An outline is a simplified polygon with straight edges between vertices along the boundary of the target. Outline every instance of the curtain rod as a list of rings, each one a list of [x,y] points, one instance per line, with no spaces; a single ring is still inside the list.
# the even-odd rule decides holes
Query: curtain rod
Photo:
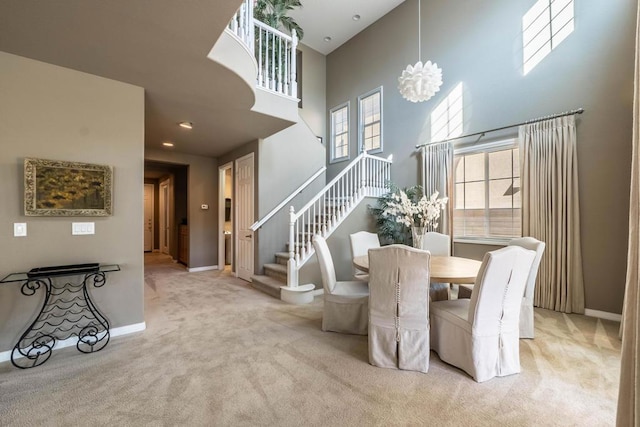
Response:
[[[581,114],[585,111],[582,107],[577,109],[552,115],[546,116],[541,117],[516,124],[501,127],[493,129],[460,136],[447,139],[431,143],[425,143],[416,145],[416,148],[421,148],[430,145],[444,143],[451,141],[465,138],[473,136],[479,136],[477,142],[487,133],[494,132],[519,126],[557,118],[572,115]]]

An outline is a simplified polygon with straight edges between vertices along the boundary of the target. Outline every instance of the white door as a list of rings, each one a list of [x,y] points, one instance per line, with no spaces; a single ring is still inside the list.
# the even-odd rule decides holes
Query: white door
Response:
[[[169,184],[169,180],[165,180],[160,183],[159,200],[159,207],[160,247],[160,251],[165,254],[170,254],[170,224]]]
[[[236,193],[236,224],[237,229],[236,238],[236,246],[237,250],[236,257],[237,263],[236,268],[237,276],[245,280],[250,281],[254,270],[254,254],[253,233],[249,227],[254,223],[254,212],[253,208],[254,194],[254,155],[251,153],[235,161],[236,177],[235,181]]]
[[[154,203],[154,184],[144,184],[144,251],[153,251],[153,225]]]

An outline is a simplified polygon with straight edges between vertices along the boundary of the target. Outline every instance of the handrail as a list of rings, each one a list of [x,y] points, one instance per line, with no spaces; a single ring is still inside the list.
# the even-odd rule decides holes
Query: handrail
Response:
[[[319,176],[327,170],[326,166],[323,166],[301,185],[295,190],[279,204],[260,220],[251,225],[250,228],[253,232],[257,230],[273,216],[279,211],[290,201],[301,192],[309,185]]]
[[[291,41],[293,40],[293,37],[282,32],[256,19],[254,19],[254,24],[258,27],[274,34],[286,40]]]
[[[337,175],[312,199],[303,207],[297,213],[294,218],[297,219],[310,207],[323,196],[325,192],[329,189],[335,184],[346,174],[363,158],[369,157],[383,162],[392,163],[392,161],[388,159],[381,158],[374,156],[370,155],[365,151],[359,155],[351,162]]]

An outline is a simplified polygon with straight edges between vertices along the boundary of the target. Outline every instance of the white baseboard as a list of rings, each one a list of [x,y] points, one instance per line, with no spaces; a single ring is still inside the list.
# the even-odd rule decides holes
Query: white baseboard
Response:
[[[218,265],[214,265],[212,266],[207,266],[191,268],[187,268],[188,272],[197,272],[214,270],[218,270]]]
[[[597,310],[589,309],[585,309],[585,315],[590,317],[594,317],[612,321],[621,322],[622,316],[621,314],[606,312]]]
[[[126,335],[133,333],[142,331],[146,329],[146,322],[141,323],[133,324],[115,328],[112,328],[109,330],[110,334],[110,338]],[[75,346],[78,341],[78,337],[74,336],[67,339],[61,341],[57,340],[53,350],[68,347]],[[8,351],[0,352],[0,363],[5,362],[11,360],[11,354],[13,350]],[[16,358],[20,358],[24,356],[20,356]]]

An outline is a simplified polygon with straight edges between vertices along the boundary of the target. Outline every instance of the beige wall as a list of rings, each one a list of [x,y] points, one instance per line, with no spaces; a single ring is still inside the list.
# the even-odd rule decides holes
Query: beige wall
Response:
[[[144,93],[142,88],[0,52],[0,188],[1,199],[0,208],[0,276],[37,267],[88,262],[119,263],[122,271],[109,274],[105,287],[90,289],[96,305],[107,318],[113,328],[143,322],[143,171]],[[103,164],[114,167],[113,215],[108,217],[25,217],[23,209],[23,163],[25,157]],[[43,298],[42,290],[30,298],[21,294],[19,283],[0,285],[0,351],[10,350],[38,310]],[[71,221],[94,221],[96,234],[87,236],[71,236]],[[27,222],[28,237],[13,237],[13,222]]]
[[[159,150],[146,150],[144,155],[147,160],[156,161],[188,166],[187,177],[187,223],[189,227],[189,268],[208,267],[217,265],[218,247],[218,239],[217,235],[218,225],[218,179],[217,160],[213,158]],[[207,204],[209,208],[205,210],[201,208],[201,204]]]

